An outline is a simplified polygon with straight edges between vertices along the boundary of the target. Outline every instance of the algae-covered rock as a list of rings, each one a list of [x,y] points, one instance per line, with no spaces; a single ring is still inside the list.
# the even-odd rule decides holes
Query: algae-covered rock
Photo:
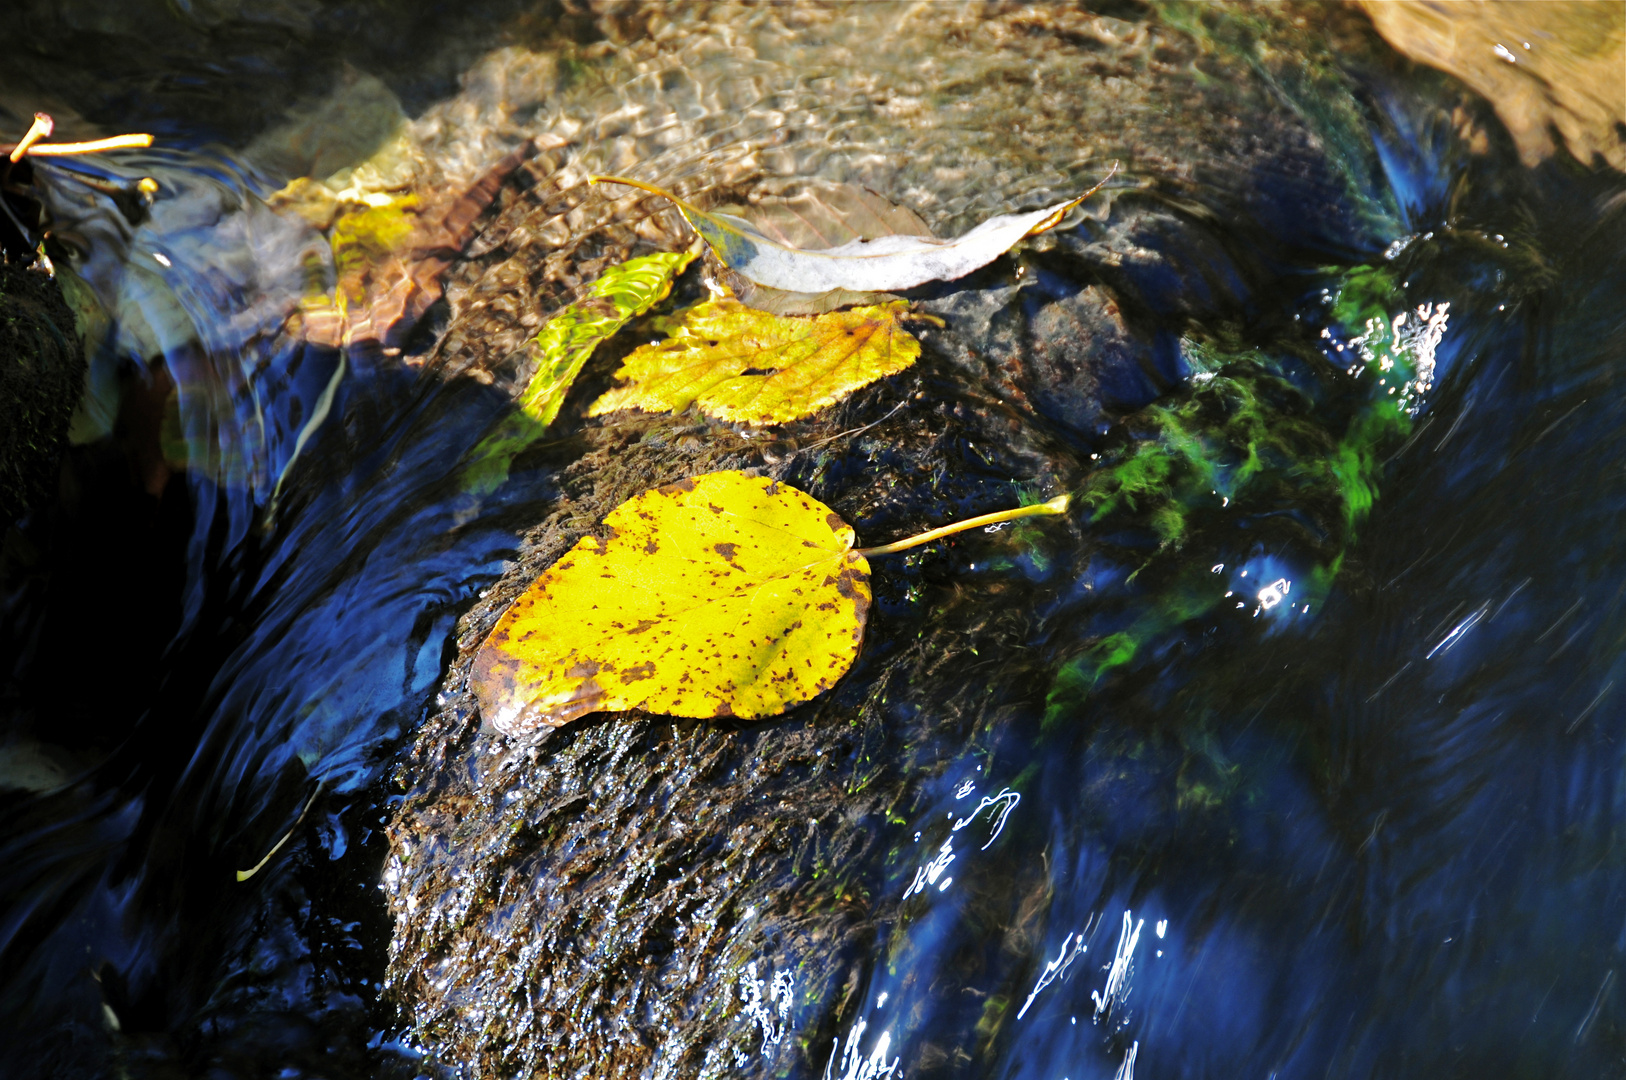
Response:
[[[27,268],[0,258],[0,527],[20,516],[54,489],[57,465],[72,414],[84,386],[86,363],[75,320],[53,276],[41,269]]]
[[[959,744],[997,717],[1001,700],[1021,693],[1032,672],[1006,665],[997,676],[939,669],[974,640],[990,659],[1026,637],[1033,584],[1009,573],[958,589],[937,584],[930,604],[906,598],[959,559],[937,554],[876,577],[885,620],[842,689],[773,723],[750,727],[621,713],[578,723],[527,747],[483,734],[465,678],[474,650],[514,594],[623,498],[653,485],[720,468],[756,468],[807,488],[880,540],[967,506],[991,506],[1016,494],[1003,475],[1034,477],[1042,495],[1074,478],[1050,474],[1051,463],[1076,459],[940,361],[800,430],[767,455],[752,441],[668,418],[627,421],[586,435],[586,453],[564,472],[560,507],[525,538],[518,566],[463,621],[455,680],[402,775],[418,781],[392,825],[392,862],[385,881],[397,920],[391,979],[427,1039],[484,1074],[568,1075],[590,1065],[598,1076],[715,1074],[760,1054],[806,1067],[858,1004],[851,1000],[879,922],[896,907],[875,874],[888,855],[883,826]],[[753,991],[752,967],[763,985],[789,979],[789,1022],[817,1043],[780,1042],[740,1016]],[[969,442],[988,447],[989,463],[935,479],[921,473],[948,448]],[[1016,557],[1027,547],[1012,535],[971,540],[972,558]],[[811,444],[878,420],[863,436]],[[930,685],[934,707],[921,709],[914,687]],[[1065,524],[1039,541],[1067,546]]]
[[[691,9],[617,4],[602,19],[609,40],[557,110],[600,108],[593,139],[537,157],[506,186],[479,250],[450,270],[451,319],[427,369],[439,378],[464,373],[516,395],[527,379],[525,343],[544,314],[610,262],[683,239],[675,217],[632,196],[613,203],[583,191],[580,178],[643,159],[656,181],[714,160],[710,197],[744,205],[773,196],[794,173],[868,187],[950,236],[967,217],[1055,200],[1114,155],[1126,161],[1127,192],[960,282],[918,290],[911,298],[946,325],[925,332],[920,363],[809,419],[756,433],[691,415],[583,415],[622,355],[654,332],[637,321],[595,356],[550,433],[513,464],[556,495],[542,519],[517,522],[513,564],[463,618],[438,708],[399,765],[384,890],[395,923],[387,987],[432,1055],[477,1076],[591,1077],[849,1074],[888,1043],[862,1034],[869,982],[907,947],[899,930],[925,914],[923,840],[901,832],[942,798],[950,763],[1033,754],[1059,670],[1104,640],[1093,620],[1102,554],[1138,572],[1147,596],[1182,579],[1149,561],[1204,529],[1236,537],[1240,519],[1220,501],[1170,532],[1168,503],[1150,499],[1102,533],[1085,515],[958,538],[875,566],[873,619],[858,663],[833,692],[766,724],[695,722],[634,713],[593,716],[523,745],[484,729],[467,681],[476,649],[509,602],[618,503],[648,488],[717,469],[754,469],[810,492],[876,545],[962,516],[1088,487],[1102,457],[1126,477],[1137,459],[1164,452],[1142,411],[1161,394],[1186,395],[1185,415],[1226,428],[1224,381],[1199,400],[1191,390],[1194,333],[1246,338],[1201,373],[1261,389],[1239,430],[1289,414],[1306,427],[1293,452],[1322,453],[1342,434],[1350,376],[1309,367],[1303,392],[1247,359],[1259,348],[1283,357],[1315,354],[1314,329],[1290,320],[1261,287],[1346,252],[1383,250],[1387,193],[1362,186],[1376,158],[1339,119],[1360,114],[1352,103],[1317,127],[1279,93],[1282,59],[1226,50],[1144,12],[1129,20],[1054,8],[886,7],[909,25],[889,50],[870,40],[873,79],[839,104],[845,139],[808,127],[800,140],[754,138],[718,119],[774,104],[789,127],[829,115],[772,86],[818,85],[819,71],[854,65],[869,4]],[[972,885],[967,917],[989,928],[988,955],[962,960],[1001,984],[998,992],[937,1000],[939,1040],[910,1046],[904,1068],[956,1070],[1004,1040],[1043,874],[995,849],[996,869]],[[1336,559],[1343,527],[1338,492],[1315,491],[1308,514],[1266,513],[1244,522],[1254,538]],[[934,87],[893,58],[906,41],[911,56],[942,56],[952,70]],[[1298,466],[1268,454],[1255,471],[1271,477]],[[696,266],[670,303],[699,298]],[[1223,804],[1223,785],[1180,806]],[[1325,94],[1350,91],[1326,72]]]

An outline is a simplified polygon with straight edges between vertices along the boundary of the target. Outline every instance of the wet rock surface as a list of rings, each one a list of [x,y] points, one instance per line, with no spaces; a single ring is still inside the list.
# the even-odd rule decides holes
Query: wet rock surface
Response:
[[[796,1016],[824,1043],[846,1017],[839,1007],[820,1022],[817,1006],[853,994],[859,964],[893,905],[875,872],[886,856],[886,821],[943,756],[997,718],[1004,703],[1027,695],[1022,668],[1004,665],[997,681],[942,669],[973,644],[991,661],[1030,638],[1035,583],[1018,572],[976,584],[962,561],[1022,555],[1005,537],[979,538],[950,554],[938,553],[909,566],[896,559],[874,578],[880,607],[858,667],[837,692],[776,722],[743,726],[622,714],[577,723],[524,747],[484,734],[461,674],[406,767],[417,783],[393,826],[389,889],[398,920],[391,977],[426,1033],[455,1053],[473,1051],[483,1072],[566,1074],[591,1065],[596,1075],[710,1075],[759,1053],[763,1034],[739,1018],[747,965],[807,960],[796,985]],[[616,503],[648,487],[719,468],[757,468],[812,492],[878,540],[947,510],[1010,500],[1009,476],[1033,477],[1039,495],[1075,482],[1080,469],[1067,448],[938,360],[762,450],[744,439],[667,419],[629,421],[594,432],[587,453],[562,472],[560,506],[523,543],[518,566],[466,618],[460,630],[460,673],[506,603]],[[978,468],[941,468],[964,446],[987,455]],[[1037,541],[1067,547],[1067,525],[1059,524]],[[789,1064],[814,1049],[770,1045]]]
[[[595,358],[568,403],[556,436],[516,463],[545,474],[557,495],[540,520],[517,521],[514,561],[462,620],[438,707],[399,764],[385,891],[394,923],[387,988],[431,1054],[474,1075],[619,1076],[813,1075],[846,1058],[868,973],[895,928],[922,912],[914,859],[897,830],[933,803],[946,766],[974,746],[988,763],[1010,747],[1032,752],[1058,652],[1076,646],[1057,612],[1081,601],[1078,582],[1096,547],[1080,516],[967,537],[875,565],[876,604],[860,661],[835,691],[774,721],[743,726],[627,713],[593,717],[521,746],[484,731],[466,680],[477,647],[508,603],[619,502],[645,489],[715,469],[753,469],[807,490],[854,525],[863,544],[882,543],[946,521],[1077,488],[1104,431],[1190,374],[1179,343],[1189,327],[1275,325],[1255,288],[1298,265],[1372,243],[1344,172],[1351,162],[1281,101],[1267,67],[1217,53],[1137,7],[1122,18],[1050,10],[939,8],[916,32],[979,54],[992,91],[943,86],[930,109],[883,80],[854,94],[852,139],[785,140],[784,153],[680,117],[685,96],[716,102],[701,56],[726,42],[736,67],[749,68],[789,41],[838,38],[842,7],[722,8],[712,29],[686,10],[604,4],[600,25],[644,86],[670,86],[577,145],[537,155],[507,182],[483,236],[449,273],[447,323],[426,366],[433,377],[468,376],[508,392],[524,385],[528,341],[544,313],[611,262],[681,240],[673,215],[637,197],[612,202],[579,186],[581,175],[652,158],[655,179],[748,203],[798,172],[869,185],[948,234],[990,204],[1038,204],[1115,153],[1127,159],[1130,192],[962,282],[913,295],[947,326],[926,332],[920,364],[809,420],[754,433],[685,416],[581,417],[621,353],[652,334],[637,324]],[[993,970],[1034,945],[1026,936],[1048,875],[1013,862],[976,882],[967,916],[988,927],[986,955],[953,962]],[[1008,1033],[1013,982],[986,996],[942,1001],[957,1042],[914,1047],[914,1067],[953,1076]],[[961,97],[976,123],[933,132]],[[1014,144],[1026,149],[1025,173],[1001,158]],[[673,302],[701,295],[691,277]],[[646,153],[679,142],[682,156]]]
[[[0,257],[0,528],[40,501],[56,484],[57,466],[73,412],[83,389],[86,363],[75,320],[56,281],[42,269],[28,268]]]

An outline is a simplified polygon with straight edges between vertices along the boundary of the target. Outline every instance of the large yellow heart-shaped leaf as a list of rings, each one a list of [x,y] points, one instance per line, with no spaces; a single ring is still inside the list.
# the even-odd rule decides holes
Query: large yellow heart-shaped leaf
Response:
[[[826,690],[848,670],[859,651],[871,597],[866,559],[853,549],[854,531],[830,509],[798,489],[738,472],[716,472],[643,493],[618,506],[604,521],[608,538],[586,537],[537,580],[503,615],[476,657],[471,679],[484,717],[504,734],[517,735],[570,721],[591,711],[640,708],[676,716],[753,718],[777,714]]]
[[[647,411],[678,411],[695,402],[704,413],[724,420],[758,425],[786,422],[806,416],[840,400],[864,385],[908,368],[920,355],[920,342],[900,325],[909,308],[903,300],[807,317],[785,317],[749,308],[730,297],[700,303],[683,313],[682,322],[667,340],[640,347],[627,356],[617,375],[625,383],[607,392],[590,406],[589,416],[635,407]]]

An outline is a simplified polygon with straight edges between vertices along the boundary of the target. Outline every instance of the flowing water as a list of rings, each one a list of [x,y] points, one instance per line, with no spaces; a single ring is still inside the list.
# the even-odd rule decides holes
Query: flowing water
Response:
[[[72,125],[158,130],[159,147],[80,166],[104,185],[158,179],[157,201],[132,211],[69,176],[52,174],[60,269],[92,316],[92,377],[57,500],[8,533],[0,559],[5,725],[0,753],[0,1001],[7,1075],[454,1076],[412,1002],[380,993],[407,896],[385,832],[405,797],[394,773],[457,660],[457,622],[514,567],[519,539],[563,498],[570,448],[519,461],[498,486],[464,483],[462,462],[512,409],[513,361],[543,311],[609,260],[678,240],[671,216],[581,183],[589,172],[628,172],[724,202],[807,181],[864,184],[950,236],[992,213],[1056,202],[1124,161],[1113,195],[999,273],[1033,273],[1032,296],[1073,297],[1079,264],[1121,301],[1148,351],[1082,380],[1042,371],[1004,397],[1043,438],[949,451],[956,511],[983,510],[1043,475],[1078,481],[1131,453],[1118,421],[1157,399],[1198,401],[1227,358],[1264,355],[1315,416],[1387,416],[1366,474],[1285,458],[1270,506],[1179,503],[1184,525],[1084,526],[1069,548],[916,561],[881,586],[877,657],[946,595],[1021,608],[993,657],[946,655],[955,679],[1002,689],[964,741],[912,745],[910,795],[864,825],[876,854],[852,872],[880,908],[837,987],[772,954],[752,963],[721,1020],[751,1053],[705,1059],[711,1075],[1099,1077],[1619,1075],[1626,1060],[1626,788],[1626,565],[1614,537],[1626,511],[1626,426],[1612,391],[1626,342],[1626,182],[1562,155],[1529,169],[1484,107],[1443,77],[1393,61],[1347,11],[1314,26],[1269,12],[1106,4],[1103,15],[1007,5],[555,6],[488,3],[463,10],[140,5],[29,18],[34,43],[0,103],[21,115],[43,103]],[[466,190],[520,147],[531,153],[417,327],[387,347],[323,346],[293,316],[334,286],[344,260],[321,216],[294,212],[286,183],[304,175],[358,198]],[[1148,257],[1113,229],[1151,205],[1173,221]],[[862,492],[858,459],[832,458],[795,482]],[[857,525],[866,541],[902,523],[879,495]],[[950,292],[923,299],[949,316],[977,312]],[[1398,356],[1405,384],[1357,379]],[[932,700],[893,706],[929,730]],[[467,997],[477,1011],[526,989]]]

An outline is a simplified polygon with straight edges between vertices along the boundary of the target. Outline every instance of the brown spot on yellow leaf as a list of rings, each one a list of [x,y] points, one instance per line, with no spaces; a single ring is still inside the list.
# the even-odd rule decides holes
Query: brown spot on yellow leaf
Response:
[[[621,674],[621,680],[624,685],[651,678],[656,674],[656,666],[652,661],[630,668]]]

